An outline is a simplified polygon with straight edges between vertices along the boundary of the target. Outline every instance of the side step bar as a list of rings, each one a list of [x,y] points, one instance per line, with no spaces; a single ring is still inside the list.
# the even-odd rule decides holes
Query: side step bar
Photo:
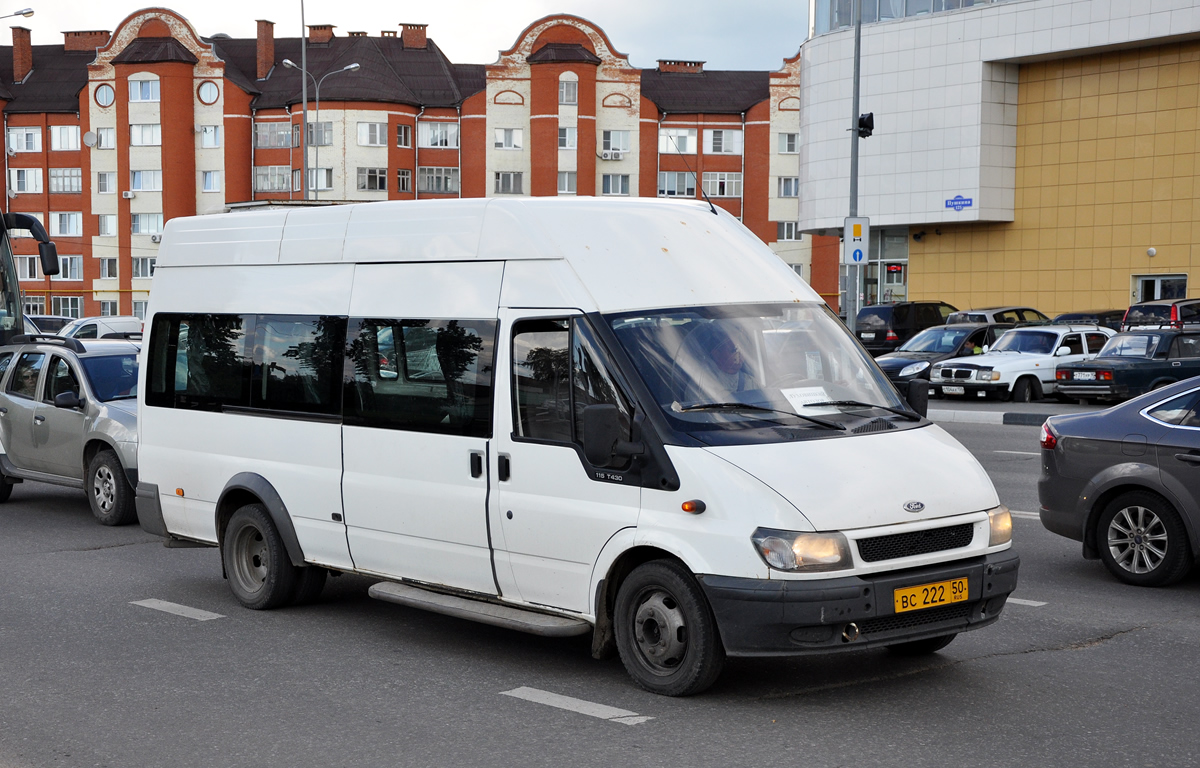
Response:
[[[536,612],[499,604],[436,592],[405,584],[390,582],[380,582],[369,587],[369,596],[376,599],[464,619],[532,634],[550,637],[562,637],[582,635],[592,630],[592,625],[586,621]]]

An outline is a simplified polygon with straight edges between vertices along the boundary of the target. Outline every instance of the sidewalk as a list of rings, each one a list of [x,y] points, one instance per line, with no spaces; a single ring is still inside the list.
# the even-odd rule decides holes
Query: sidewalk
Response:
[[[930,400],[928,418],[936,422],[950,422],[1031,426],[1040,426],[1050,416],[1064,414],[1088,412],[1102,410],[1101,406],[1085,406],[1062,403],[1053,400],[1034,403],[956,401]]]

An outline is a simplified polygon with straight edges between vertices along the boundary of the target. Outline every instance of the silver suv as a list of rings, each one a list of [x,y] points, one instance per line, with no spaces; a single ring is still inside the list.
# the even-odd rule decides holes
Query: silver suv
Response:
[[[0,350],[0,474],[0,503],[9,499],[14,484],[28,480],[84,489],[95,517],[105,526],[137,522],[133,493],[136,486],[138,343],[124,340],[88,340],[86,345],[77,339],[38,334],[18,336]]]

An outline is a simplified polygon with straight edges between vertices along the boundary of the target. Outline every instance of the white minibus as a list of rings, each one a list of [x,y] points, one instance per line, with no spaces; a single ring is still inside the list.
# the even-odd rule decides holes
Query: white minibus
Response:
[[[372,597],[551,637],[590,633],[596,658],[617,652],[635,682],[653,692],[683,696],[709,687],[731,656],[787,656],[883,647],[905,654],[934,653],[959,633],[995,623],[1018,580],[1010,517],[979,462],[949,435],[911,408],[820,297],[732,215],[703,203],[650,200],[510,198],[395,202],[251,210],[171,220],[164,231],[148,313],[141,371],[138,513],[142,526],[176,546],[217,546],[232,594],[246,607],[260,609],[312,601],[332,571],[373,576]]]

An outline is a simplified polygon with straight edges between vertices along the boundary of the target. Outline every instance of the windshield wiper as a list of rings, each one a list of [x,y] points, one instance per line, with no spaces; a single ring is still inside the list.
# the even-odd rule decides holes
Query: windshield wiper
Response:
[[[816,406],[856,406],[880,409],[891,412],[914,421],[920,421],[923,417],[914,412],[904,410],[881,405],[873,404],[852,400],[838,400],[810,403],[805,403],[805,407]]]
[[[842,425],[828,420],[787,411],[779,410],[750,404],[734,402],[725,402],[723,403],[709,403],[699,404],[678,408],[677,412],[682,413],[709,410],[746,410],[775,413],[799,418],[829,429],[845,430],[847,428]]]

